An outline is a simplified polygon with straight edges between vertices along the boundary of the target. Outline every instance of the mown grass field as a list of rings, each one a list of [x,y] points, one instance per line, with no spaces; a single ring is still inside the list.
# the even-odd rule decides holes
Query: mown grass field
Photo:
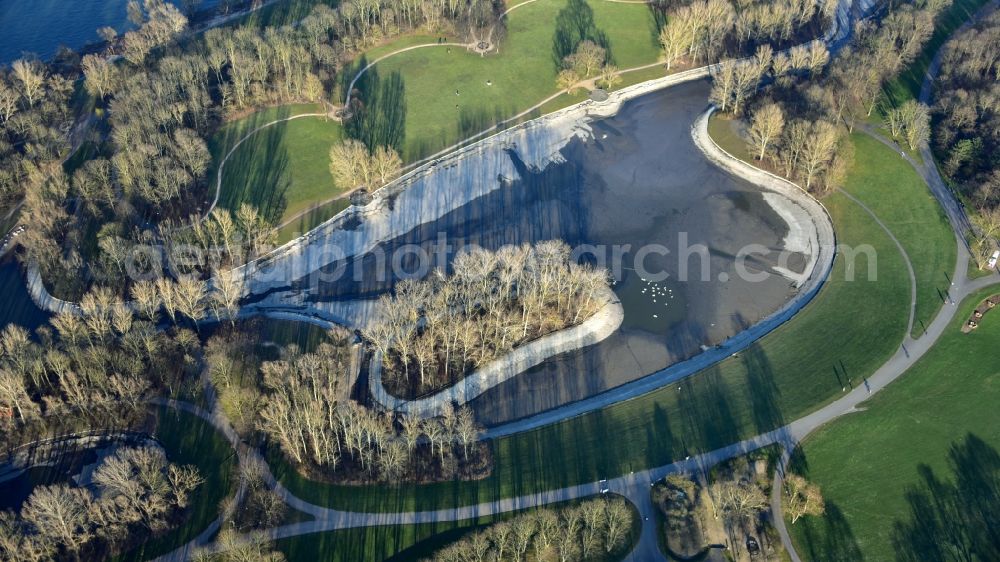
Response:
[[[1000,364],[996,360],[1000,329],[1000,313],[988,313],[977,330],[967,335],[960,332],[961,324],[983,298],[998,291],[994,287],[962,302],[956,320],[928,354],[900,379],[864,404],[865,411],[840,419],[809,438],[803,446],[805,471],[810,479],[820,485],[828,505],[827,514],[821,518],[806,518],[790,527],[800,555],[811,560],[892,560],[904,555],[893,546],[892,536],[894,524],[911,520],[911,502],[907,495],[910,490],[928,491],[917,468],[926,464],[941,481],[954,480],[948,461],[949,448],[962,442],[970,433],[985,442],[986,446],[1000,450]],[[1000,501],[996,489],[973,489],[980,499],[995,510]],[[948,539],[928,527],[925,540],[948,548]],[[987,449],[971,458],[985,464],[991,460]],[[983,472],[985,479],[1000,477],[995,460],[991,471]],[[937,507],[920,510],[928,518],[941,514]],[[960,468],[968,475],[978,467],[965,461]],[[920,553],[928,560],[936,559],[929,550]],[[959,505],[961,511],[977,509],[971,505]]]
[[[519,8],[509,14],[507,36],[501,44],[499,53],[482,57],[459,47],[432,47],[398,54],[378,64],[379,73],[385,77],[395,70],[401,72],[405,81],[407,114],[404,160],[413,161],[433,153],[533,106],[556,92],[555,78],[557,70],[552,51],[554,29],[552,23],[566,3],[559,0],[540,0]],[[613,63],[623,68],[655,62],[660,53],[653,36],[653,20],[646,5],[591,1],[596,26],[608,35]],[[407,38],[398,42],[388,43],[365,55],[370,60],[398,48],[413,45],[415,40]]]
[[[225,165],[219,203],[222,208],[234,210],[245,202],[253,205],[276,226],[309,209],[316,203],[342,195],[344,191],[336,186],[329,171],[329,148],[344,137],[340,124],[325,117],[304,116],[259,129],[234,151]],[[322,106],[313,105],[293,105],[266,109],[226,125],[214,136],[209,144],[214,164],[209,174],[211,188],[214,192],[218,165],[236,143],[257,128],[277,120],[300,115],[323,112]]]
[[[915,273],[917,289],[913,336],[918,338],[946,300],[955,266],[957,249],[953,232],[945,214],[923,180],[903,158],[875,139],[862,133],[854,133],[850,139],[854,143],[856,164],[853,179],[844,188],[869,207],[898,239],[909,257]]]
[[[595,480],[667,463],[690,454],[710,450],[780,426],[841,395],[842,389],[859,383],[897,350],[907,326],[910,301],[910,279],[901,255],[886,234],[866,213],[842,194],[832,194],[825,202],[835,223],[840,242],[856,247],[868,243],[877,251],[877,263],[859,258],[849,265],[840,255],[829,280],[816,298],[800,314],[749,349],[681,383],[608,408],[557,424],[492,442],[496,464],[494,475],[480,482],[391,487],[343,487],[303,480],[275,454],[270,459],[276,475],[292,492],[315,503],[351,510],[386,511],[430,509],[518,495]],[[855,169],[848,179],[849,186],[861,181],[866,171]],[[877,279],[869,280],[869,267],[877,267]],[[848,268],[854,273],[855,281],[847,281]]]

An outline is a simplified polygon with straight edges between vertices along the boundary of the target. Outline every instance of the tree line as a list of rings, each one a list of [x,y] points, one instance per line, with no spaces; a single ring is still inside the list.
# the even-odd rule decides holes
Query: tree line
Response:
[[[886,105],[884,85],[915,60],[934,28],[934,21],[948,3],[938,0],[898,4],[886,14],[887,6],[883,7],[880,18],[858,22],[851,42],[832,63],[828,53],[818,42],[792,48],[786,53],[775,54],[767,47],[760,47],[754,57],[737,61],[724,61],[715,75],[711,99],[720,109],[738,115],[747,115],[746,140],[754,157],[789,179],[799,180],[810,190],[826,190],[843,181],[852,158],[850,143],[844,142],[845,134],[852,132],[857,122],[871,116],[879,106],[885,106],[886,123],[890,134],[915,149],[927,141],[930,132],[927,107],[911,101],[896,108]]]
[[[603,294],[610,280],[606,271],[573,262],[569,245],[559,241],[545,241],[532,246],[505,246],[495,253],[476,247],[455,257],[450,276],[437,269],[428,279],[420,281],[405,280],[396,285],[394,294],[381,296],[379,320],[363,330],[363,335],[381,358],[383,383],[396,395],[411,396],[426,393],[452,384],[474,369],[500,357],[526,342],[586,320],[605,304]]]
[[[958,34],[946,43],[943,49],[939,73],[934,82],[932,118],[933,138],[932,147],[946,179],[968,198],[975,208],[974,219],[978,231],[972,234],[973,256],[981,267],[985,266],[996,247],[996,239],[1000,232],[1000,87],[997,80],[1000,75],[1000,14],[994,12]]]
[[[178,329],[169,334],[159,330],[150,322],[135,318],[132,311],[114,302],[105,290],[87,295],[80,304],[87,316],[64,313],[51,318],[50,326],[40,326],[34,339],[20,326],[9,324],[0,333],[0,404],[6,412],[0,423],[8,432],[28,426],[58,421],[62,417],[80,417],[93,423],[111,422],[114,427],[131,414],[140,411],[153,389],[179,392],[186,377],[197,371],[197,337],[190,330]]]
[[[121,448],[98,465],[92,476],[94,488],[61,484],[37,486],[17,512],[9,510],[0,513],[0,560],[12,562],[30,561],[97,559],[112,556],[147,536],[160,533],[176,525],[192,494],[204,482],[194,466],[169,463],[162,448],[151,446]]]
[[[368,409],[350,398],[351,364],[347,343],[340,339],[322,343],[312,352],[304,352],[295,344],[283,347],[277,359],[262,361],[255,351],[257,338],[238,330],[212,338],[208,344],[206,354],[212,382],[219,394],[219,403],[239,433],[249,437],[259,431],[270,443],[279,448],[294,465],[317,476],[342,482],[356,482],[447,479],[478,476],[488,469],[488,451],[478,442],[481,430],[468,409],[447,409],[441,417],[426,420]]]
[[[739,1],[732,3],[727,0],[698,0],[676,7],[662,2],[652,4],[667,14],[657,20],[662,22],[659,38],[667,68],[682,60],[693,64],[713,62],[726,53],[752,52],[758,46],[767,45],[773,48],[779,48],[815,35],[833,19],[836,2],[817,3],[806,0],[781,0],[770,2]]]
[[[611,559],[614,554],[622,554],[635,530],[636,517],[624,498],[616,497],[603,497],[583,501],[574,506],[541,508],[492,525],[442,549],[428,559],[437,562],[455,562],[492,560],[504,562],[530,560],[557,560],[561,562],[592,561]]]

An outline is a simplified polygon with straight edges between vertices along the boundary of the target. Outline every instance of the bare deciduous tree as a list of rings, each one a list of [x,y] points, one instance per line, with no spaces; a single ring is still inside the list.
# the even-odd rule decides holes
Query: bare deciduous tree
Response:
[[[758,159],[763,160],[768,149],[773,142],[781,136],[785,124],[784,113],[779,105],[772,103],[766,103],[753,112],[749,129],[752,145],[757,152]]]

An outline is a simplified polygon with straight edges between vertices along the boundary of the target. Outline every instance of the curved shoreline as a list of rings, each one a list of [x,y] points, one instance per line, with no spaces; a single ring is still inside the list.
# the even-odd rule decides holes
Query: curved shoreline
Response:
[[[487,429],[483,438],[492,439],[526,431],[578,416],[643,395],[693,375],[745,349],[786,322],[809,303],[822,287],[832,270],[836,251],[836,239],[831,218],[823,205],[798,185],[737,159],[720,148],[708,134],[708,120],[715,107],[710,107],[692,126],[691,133],[695,144],[713,164],[762,188],[767,192],[784,197],[808,213],[816,230],[816,256],[812,271],[805,274],[796,296],[770,315],[745,330],[734,335],[716,346],[685,360],[635,380],[590,397]]]
[[[606,101],[587,100],[497,133],[417,168],[372,193],[372,200],[364,206],[350,206],[311,231],[236,269],[246,279],[244,296],[259,295],[289,287],[293,282],[335,262],[367,253],[380,244],[395,238],[425,223],[432,222],[470,202],[503,187],[498,178],[517,178],[518,174],[504,150],[514,148],[528,167],[544,168],[548,163],[561,160],[560,150],[575,137],[588,137],[592,120],[616,115],[626,101],[679,84],[708,77],[714,65],[673,74],[624,88],[611,93]]]
[[[375,353],[372,357],[369,370],[369,391],[374,401],[382,408],[422,418],[427,418],[441,415],[447,405],[463,405],[502,383],[558,354],[576,350],[600,342],[615,332],[624,320],[624,310],[617,296],[610,288],[605,288],[603,298],[607,301],[596,313],[580,324],[551,333],[512,350],[507,354],[472,372],[456,383],[431,395],[411,400],[402,399],[391,395],[383,385],[381,354]]]

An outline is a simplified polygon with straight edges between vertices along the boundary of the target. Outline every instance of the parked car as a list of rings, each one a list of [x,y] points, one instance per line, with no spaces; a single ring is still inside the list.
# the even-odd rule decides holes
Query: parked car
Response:
[[[997,265],[998,259],[1000,259],[1000,250],[996,250],[992,255],[988,262],[987,267],[989,269],[995,269]]]

